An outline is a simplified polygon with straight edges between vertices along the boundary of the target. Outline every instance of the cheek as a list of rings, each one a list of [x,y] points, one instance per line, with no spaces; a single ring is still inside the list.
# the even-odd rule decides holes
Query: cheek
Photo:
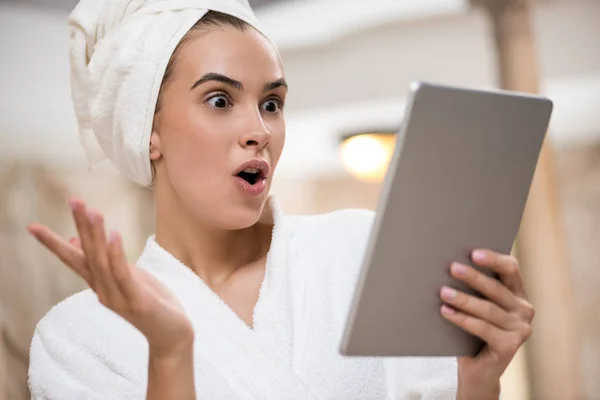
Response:
[[[171,169],[176,169],[178,174],[185,176],[203,174],[206,179],[217,172],[222,171],[227,159],[232,140],[230,136],[225,133],[229,131],[227,125],[227,120],[223,118],[216,118],[197,111],[185,114],[174,124],[170,134],[168,152],[165,154]]]

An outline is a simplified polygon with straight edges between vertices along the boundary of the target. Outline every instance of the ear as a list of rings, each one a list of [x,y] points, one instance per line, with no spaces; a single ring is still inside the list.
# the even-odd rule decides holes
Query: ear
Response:
[[[150,147],[149,151],[150,159],[151,161],[155,161],[159,159],[160,158],[162,154],[161,150],[160,137],[156,131],[153,131],[151,134],[150,143]]]

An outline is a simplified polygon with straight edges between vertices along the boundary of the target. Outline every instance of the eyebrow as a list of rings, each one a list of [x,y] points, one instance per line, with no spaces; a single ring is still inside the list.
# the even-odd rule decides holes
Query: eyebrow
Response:
[[[288,88],[288,83],[282,78],[275,81],[268,83],[265,84],[263,90],[265,92],[277,89],[278,88],[283,87]]]
[[[243,91],[244,89],[242,83],[227,76],[222,74],[210,72],[205,74],[193,84],[190,90],[193,90],[199,86],[205,83],[213,81],[219,82],[238,90]],[[263,91],[265,92],[269,91],[274,90],[280,87],[284,87],[287,88],[288,86],[285,80],[282,78],[275,81],[264,84]]]

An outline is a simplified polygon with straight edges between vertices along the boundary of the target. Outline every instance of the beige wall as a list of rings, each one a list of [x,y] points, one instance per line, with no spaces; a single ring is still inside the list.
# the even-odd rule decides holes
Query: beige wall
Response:
[[[375,209],[379,196],[380,188],[378,184],[360,182],[350,177],[337,177],[305,180],[301,179],[284,179],[275,181],[272,188],[272,193],[286,213],[295,214],[309,214],[322,213],[343,208],[362,208]]]
[[[566,242],[573,281],[573,293],[576,311],[577,333],[585,388],[584,389],[590,400],[600,398],[600,326],[600,157],[600,142],[593,146],[565,149],[559,153],[559,175],[565,220]]]

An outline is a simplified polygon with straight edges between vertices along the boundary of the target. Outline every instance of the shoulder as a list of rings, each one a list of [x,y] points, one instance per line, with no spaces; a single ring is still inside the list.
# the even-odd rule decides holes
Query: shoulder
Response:
[[[32,393],[40,393],[50,390],[66,390],[70,393],[75,393],[77,388],[88,390],[96,386],[101,387],[100,383],[93,377],[100,376],[108,368],[120,376],[117,380],[127,379],[132,381],[136,378],[121,361],[119,354],[143,355],[145,343],[141,334],[127,322],[99,302],[94,292],[89,289],[73,295],[56,305],[38,322],[31,342],[29,370],[29,382]]]
[[[85,290],[69,297],[53,307],[37,324],[31,344],[30,355],[30,364],[34,366],[39,362],[46,362],[51,361],[57,364],[66,364],[74,354],[69,354],[72,348],[80,348],[87,352],[91,347],[88,343],[94,338],[89,334],[103,328],[103,321],[110,320],[109,310],[105,310],[98,301],[94,292],[90,290]]]
[[[113,340],[119,340],[127,339],[132,335],[144,338],[134,327],[111,310],[101,304],[93,291],[88,289],[71,296],[54,306],[38,323],[35,330],[34,338],[41,342],[53,343],[64,343],[89,348],[99,344],[96,338],[100,337],[106,342]],[[45,347],[45,350],[50,351],[53,347]],[[32,342],[32,353],[36,350]]]
[[[112,312],[100,304],[94,292],[90,289],[88,289],[70,296],[53,307],[38,323],[36,327],[35,334],[42,339],[47,338],[59,333],[64,337],[79,336],[79,332],[93,331],[102,327],[103,323],[116,317],[112,315]]]

